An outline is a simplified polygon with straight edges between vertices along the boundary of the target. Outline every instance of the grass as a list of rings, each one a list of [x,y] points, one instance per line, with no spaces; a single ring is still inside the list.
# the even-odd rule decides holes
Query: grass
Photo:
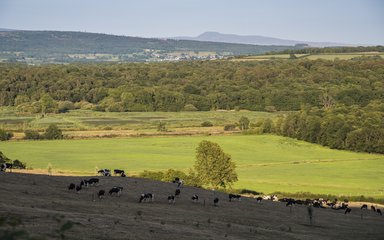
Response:
[[[14,108],[6,108],[4,107],[0,109],[0,128],[6,129],[12,131],[17,131],[21,132],[25,129],[31,129],[42,130],[52,123],[56,124],[65,131],[84,130],[103,130],[107,127],[119,130],[156,130],[159,122],[165,122],[168,129],[177,128],[187,128],[200,127],[202,122],[207,121],[211,122],[216,126],[224,126],[225,124],[238,122],[241,116],[245,116],[249,118],[252,124],[265,118],[276,118],[280,113],[255,112],[251,111],[218,111],[196,112],[99,112],[83,110],[76,110],[60,114],[49,114],[42,119],[39,114],[18,113]]]
[[[136,174],[144,170],[165,170],[170,168],[184,170],[192,167],[195,159],[195,149],[200,141],[207,140],[219,143],[225,151],[230,154],[237,165],[239,180],[234,187],[250,189],[267,193],[279,191],[284,192],[310,192],[316,194],[329,194],[351,196],[358,196],[362,195],[377,198],[384,198],[384,156],[372,154],[333,150],[317,145],[282,137],[269,135],[233,135],[231,136],[191,136],[169,137],[148,137],[116,139],[70,140],[46,141],[22,141],[0,142],[0,149],[4,154],[12,159],[18,159],[27,163],[29,167],[36,169],[47,169],[48,164],[52,165],[54,173],[58,171],[75,174],[94,174],[96,168],[119,168],[124,169],[130,174]]]

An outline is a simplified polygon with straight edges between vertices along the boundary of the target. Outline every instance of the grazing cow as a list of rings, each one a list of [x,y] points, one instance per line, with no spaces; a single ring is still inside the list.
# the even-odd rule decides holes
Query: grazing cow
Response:
[[[368,209],[368,208],[367,204],[363,204],[361,207],[361,209]]]
[[[380,209],[375,210],[378,211],[376,212],[382,216],[382,213]]]
[[[139,203],[145,202],[149,202],[149,201],[153,202],[154,200],[154,194],[150,193],[144,193],[142,194],[141,194],[139,199]]]
[[[88,184],[91,185],[95,185],[99,183],[99,179],[97,178],[92,178],[88,180]]]
[[[110,170],[108,169],[102,169],[98,171],[98,174],[101,174],[103,176],[111,176]]]
[[[256,200],[257,203],[261,203],[261,202],[263,198],[261,197],[257,197]]]
[[[219,198],[217,197],[215,197],[213,201],[214,203],[215,208],[217,205],[218,207]]]
[[[194,194],[191,199],[192,199],[193,202],[197,202],[199,198],[198,195]]]
[[[124,170],[114,169],[113,173],[114,171],[114,175],[120,175],[120,176],[124,173],[125,174]]]
[[[232,199],[240,201],[241,199],[241,195],[233,194],[229,194],[229,200],[231,203]]]
[[[123,172],[121,175],[121,177],[126,177],[126,174]]]
[[[98,194],[97,195],[99,199],[100,199],[105,196],[105,190],[99,190]]]
[[[114,187],[109,190],[109,194],[112,195],[114,193],[118,196],[120,197],[121,193],[123,189],[123,187]]]
[[[77,185],[75,189],[78,194],[79,192],[82,188],[82,186]]]
[[[11,163],[2,163],[0,167],[1,171],[2,171],[6,172],[6,168],[7,169],[11,170],[9,171],[12,172],[13,164]]]
[[[89,185],[89,184],[88,180],[82,180],[80,183],[81,188],[83,186],[88,187]]]
[[[176,189],[175,191],[175,195],[176,197],[180,195],[181,192],[180,189]]]
[[[170,203],[175,204],[175,196],[173,195],[169,195],[168,198],[168,203],[170,204],[172,204]]]
[[[74,183],[70,183],[69,187],[68,185],[68,190],[75,190],[75,186],[76,187]]]
[[[345,211],[345,214],[349,213],[353,210],[352,209],[347,207]]]
[[[294,199],[290,198],[288,199],[287,199],[286,203],[287,201],[286,206],[294,206],[292,205],[296,203],[296,201]]]
[[[372,205],[371,206],[371,210],[375,212],[376,212],[376,208]]]

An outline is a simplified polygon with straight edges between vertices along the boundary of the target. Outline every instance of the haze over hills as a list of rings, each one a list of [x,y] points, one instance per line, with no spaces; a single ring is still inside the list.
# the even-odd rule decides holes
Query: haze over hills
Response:
[[[248,44],[259,45],[274,45],[293,46],[299,44],[304,44],[308,45],[312,47],[320,47],[343,46],[352,46],[352,44],[341,43],[323,42],[315,42],[292,40],[282,39],[270,37],[255,35],[246,35],[224,34],[217,32],[205,32],[196,37],[181,36],[177,37],[171,37],[171,39],[185,40],[204,41],[216,42],[229,43]]]
[[[10,31],[0,31],[0,60],[10,61],[23,61],[26,59],[35,59],[37,58],[43,62],[97,61],[152,61],[175,60],[200,59],[215,59],[227,56],[260,54],[272,51],[280,51],[288,49],[299,49],[303,46],[296,47],[290,46],[272,46],[228,43],[218,42],[207,42],[187,40],[144,38],[138,37],[120,36],[96,33],[61,31]]]

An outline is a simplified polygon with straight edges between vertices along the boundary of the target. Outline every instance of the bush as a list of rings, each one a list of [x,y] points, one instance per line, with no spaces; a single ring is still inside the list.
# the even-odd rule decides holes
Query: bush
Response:
[[[166,124],[165,122],[159,122],[157,128],[158,131],[161,132],[166,132],[167,131]]]
[[[186,104],[183,109],[185,111],[197,111],[198,109],[192,104]]]
[[[51,124],[46,130],[44,134],[44,138],[47,139],[51,140],[56,139],[63,139],[63,135],[61,129],[58,128],[57,125],[53,124]]]
[[[236,129],[236,125],[234,124],[228,124],[224,126],[224,131],[232,131]]]
[[[24,139],[26,139],[37,140],[42,138],[41,136],[37,131],[33,130],[25,130],[24,133],[25,134]]]
[[[0,141],[5,141],[9,140],[13,137],[13,133],[5,131],[6,130],[0,129]]]
[[[20,169],[25,169],[26,167],[26,163],[24,163],[16,159],[16,160],[13,161],[13,168]]]
[[[201,127],[212,127],[213,125],[214,124],[208,121],[204,121],[201,125]]]
[[[59,102],[58,103],[58,112],[60,113],[64,113],[68,111],[68,110],[72,110],[75,109],[75,104],[70,101],[61,101]]]

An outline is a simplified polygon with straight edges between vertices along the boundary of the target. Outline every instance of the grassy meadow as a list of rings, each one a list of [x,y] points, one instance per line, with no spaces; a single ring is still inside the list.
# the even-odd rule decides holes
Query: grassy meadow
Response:
[[[203,140],[209,140],[219,143],[226,153],[230,154],[237,165],[239,180],[234,187],[250,189],[267,193],[278,191],[287,192],[309,192],[313,193],[358,196],[362,195],[378,198],[384,198],[384,156],[372,154],[333,150],[321,146],[283,137],[270,135],[232,135],[228,136],[190,136],[123,138],[105,139],[43,141],[12,141],[0,143],[0,150],[11,159],[18,159],[27,163],[29,167],[47,172],[47,165],[51,165],[54,173],[81,174],[94,174],[97,168],[118,168],[125,169],[129,175],[134,175],[144,170],[166,170],[170,168],[188,171],[195,161],[195,150],[199,142]]]

